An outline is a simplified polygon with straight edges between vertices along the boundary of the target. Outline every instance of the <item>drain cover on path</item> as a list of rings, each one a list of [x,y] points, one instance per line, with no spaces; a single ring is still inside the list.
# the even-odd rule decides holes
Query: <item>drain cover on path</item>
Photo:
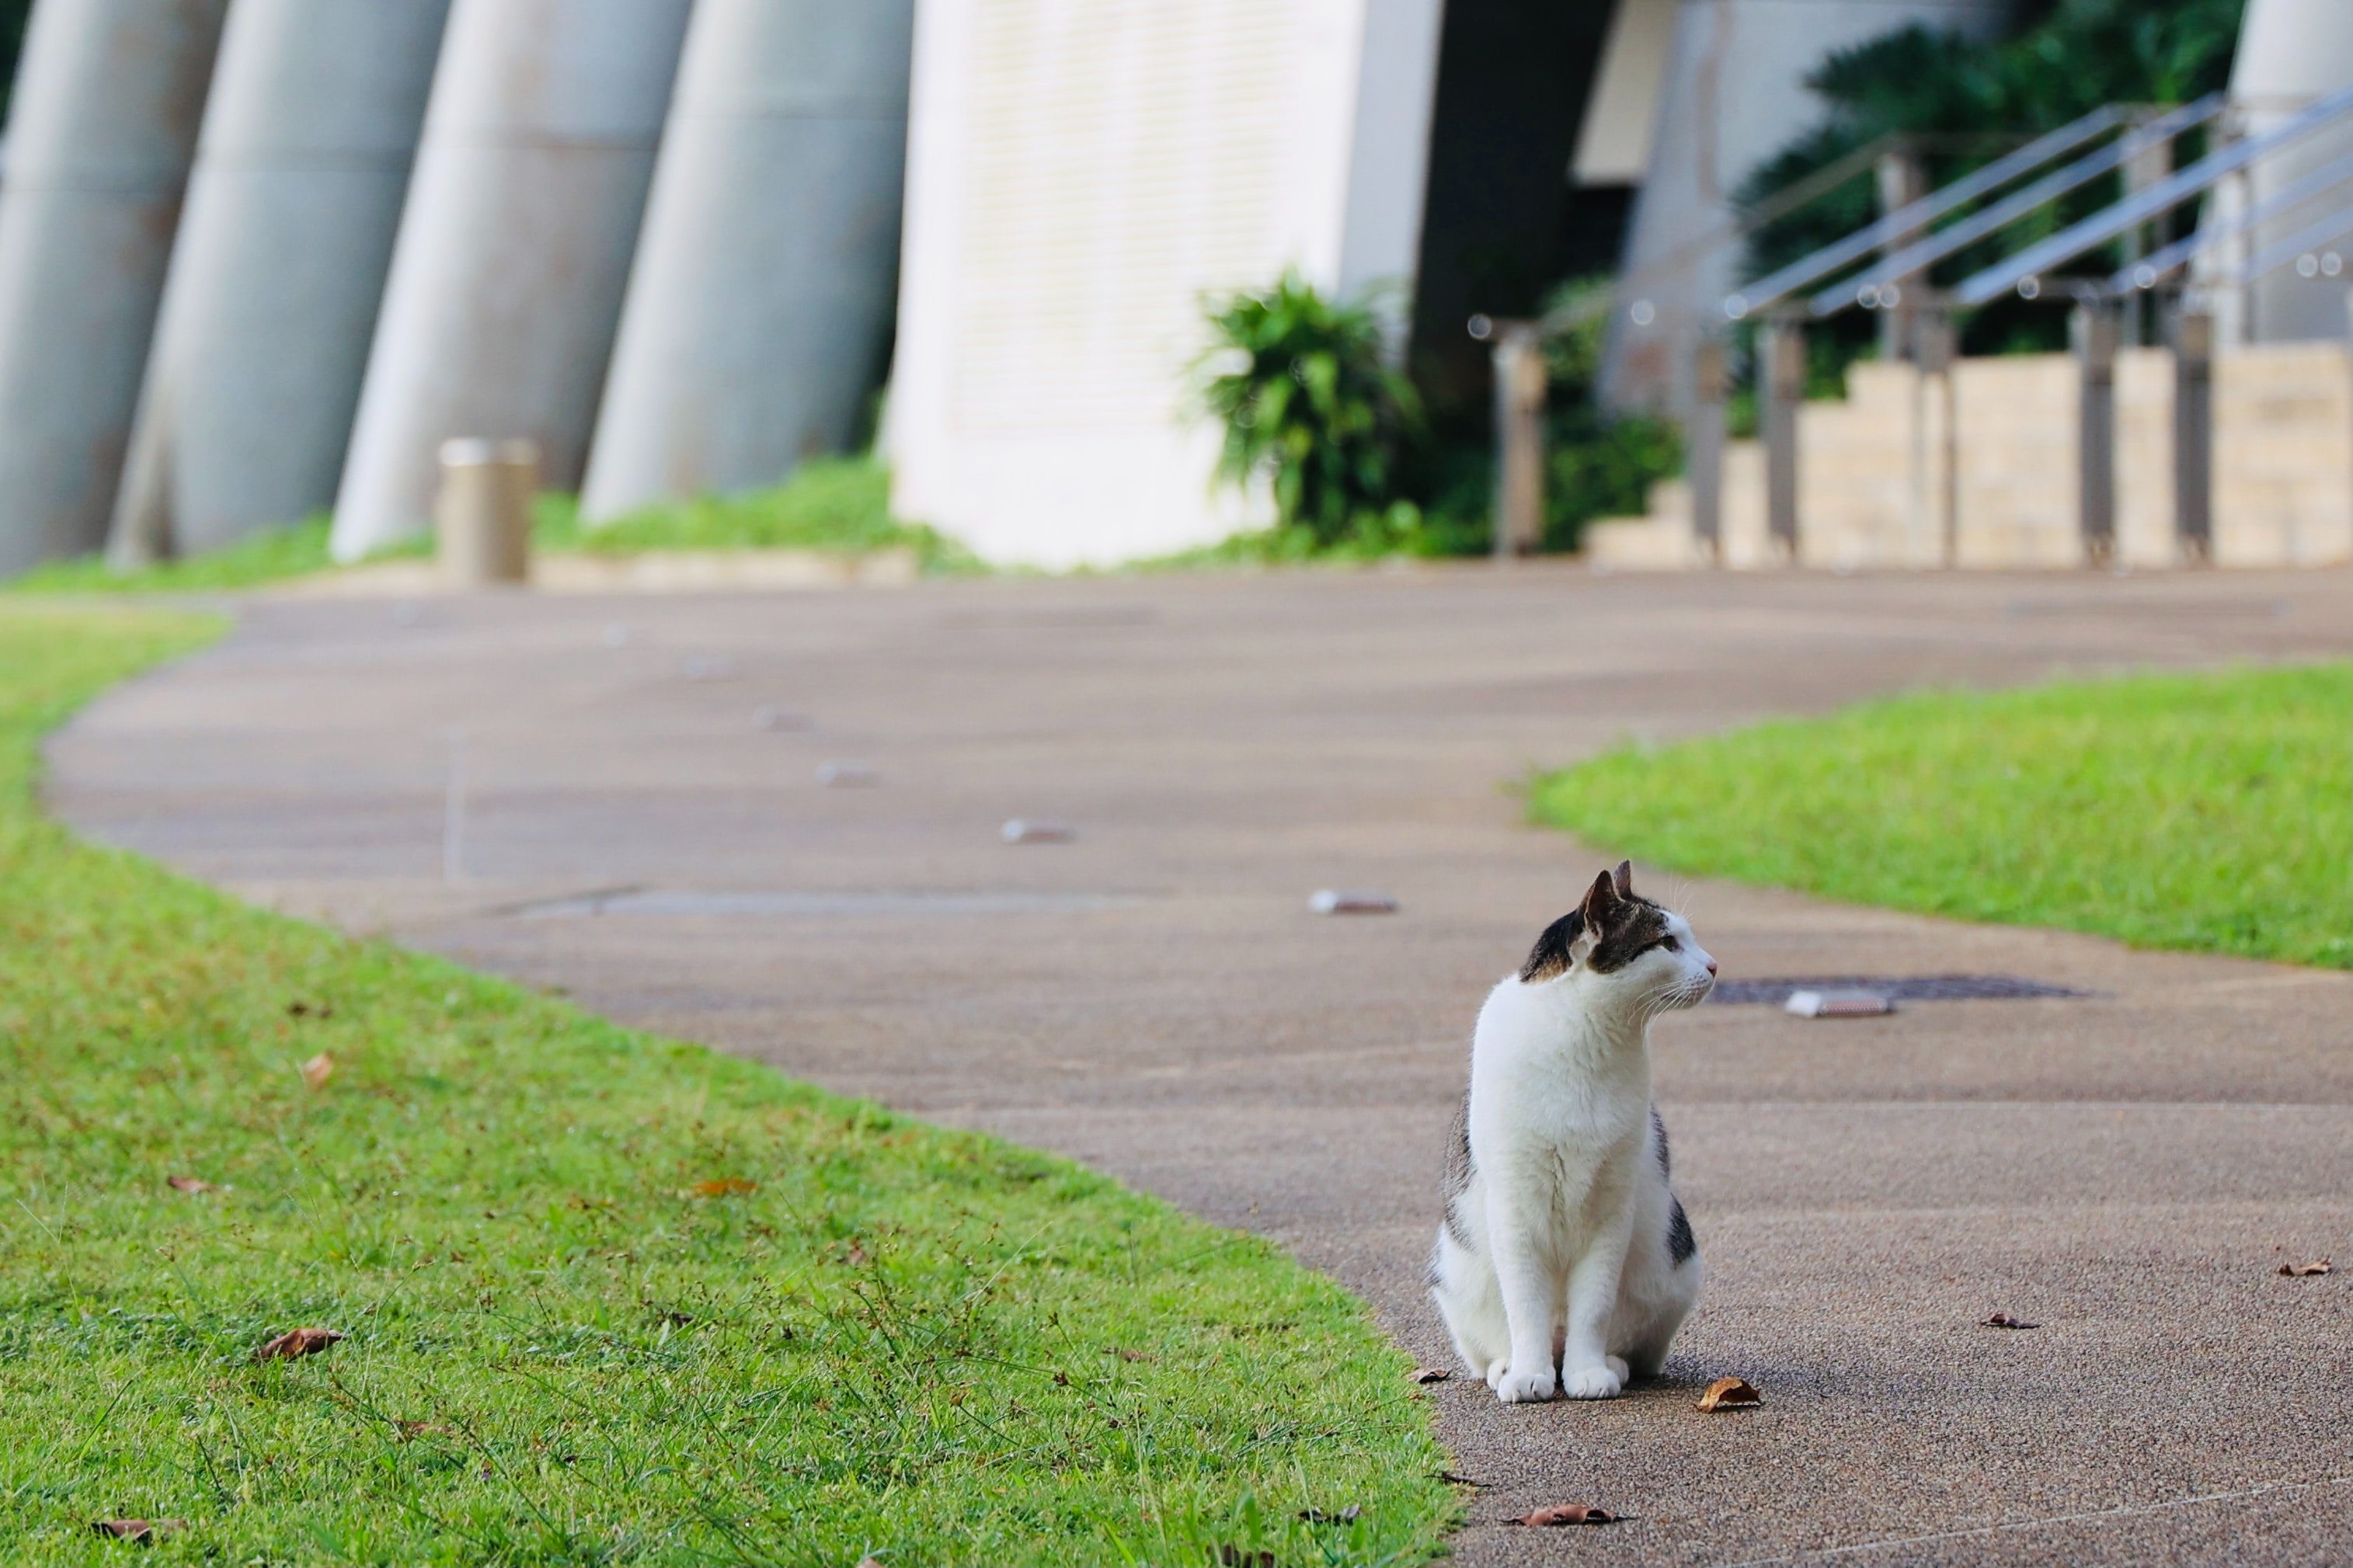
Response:
[[[2081,998],[2091,993],[2011,976],[1948,974],[1923,976],[1853,976],[1722,981],[1707,997],[1711,1004],[1784,1005],[1796,992],[1870,992],[1899,1002],[1989,999]]]

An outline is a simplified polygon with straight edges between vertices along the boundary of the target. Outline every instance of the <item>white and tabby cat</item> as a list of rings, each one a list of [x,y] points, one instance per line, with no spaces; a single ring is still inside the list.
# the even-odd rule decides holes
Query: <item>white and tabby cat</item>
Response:
[[[1654,1374],[1698,1294],[1702,1271],[1686,1215],[1670,1189],[1666,1134],[1651,1100],[1648,1025],[1660,1012],[1697,1005],[1712,989],[1717,966],[1681,917],[1633,893],[1628,862],[1594,881],[1579,908],[1546,928],[1519,972],[1498,984],[1482,1008],[1473,1035],[1471,1079],[1450,1160],[1446,1213],[1430,1267],[1432,1293],[1463,1362],[1505,1402],[1615,1396],[1630,1378]]]

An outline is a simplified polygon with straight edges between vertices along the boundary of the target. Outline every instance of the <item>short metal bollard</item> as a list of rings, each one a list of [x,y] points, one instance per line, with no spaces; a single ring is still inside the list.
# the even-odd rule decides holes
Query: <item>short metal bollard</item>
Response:
[[[462,438],[445,441],[440,449],[440,479],[435,508],[438,567],[446,585],[466,589],[522,584],[529,578],[531,516],[538,483],[539,451],[532,440]]]

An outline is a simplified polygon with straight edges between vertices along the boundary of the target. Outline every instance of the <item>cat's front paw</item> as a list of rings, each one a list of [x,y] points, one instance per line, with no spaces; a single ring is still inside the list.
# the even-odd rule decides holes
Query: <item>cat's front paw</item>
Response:
[[[1605,1399],[1618,1396],[1624,1382],[1620,1373],[1606,1365],[1598,1364],[1568,1371],[1564,1378],[1562,1392],[1566,1397],[1573,1399]]]
[[[1548,1364],[1538,1370],[1525,1372],[1507,1371],[1493,1384],[1499,1401],[1509,1404],[1548,1401],[1556,1397],[1556,1380],[1552,1368]]]

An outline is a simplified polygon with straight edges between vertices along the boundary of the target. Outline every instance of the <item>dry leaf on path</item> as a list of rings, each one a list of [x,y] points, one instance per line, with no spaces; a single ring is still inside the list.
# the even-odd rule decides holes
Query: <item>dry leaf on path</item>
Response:
[[[2283,1264],[2277,1271],[2280,1276],[2299,1278],[2329,1275],[2333,1270],[2333,1261],[2324,1258],[2298,1264]]]
[[[323,1088],[334,1071],[335,1065],[330,1054],[322,1052],[303,1063],[300,1070],[307,1085],[314,1090]]]
[[[1451,1380],[1453,1374],[1450,1369],[1440,1367],[1418,1367],[1409,1374],[1411,1381],[1418,1384],[1428,1385]]]
[[[216,1190],[213,1184],[194,1176],[185,1175],[174,1175],[167,1178],[167,1185],[176,1191],[185,1194],[199,1194]]]
[[[1735,1377],[1723,1377],[1712,1383],[1698,1402],[1697,1408],[1704,1412],[1714,1412],[1726,1409],[1750,1407],[1761,1405],[1761,1396],[1758,1391],[1744,1380]]]
[[[148,1543],[187,1529],[187,1520],[173,1518],[149,1520],[134,1518],[96,1521],[92,1523],[93,1531],[102,1537]]]
[[[706,1197],[718,1197],[748,1194],[756,1190],[756,1183],[738,1177],[723,1177],[698,1183],[691,1190],[694,1194]]]
[[[278,1359],[291,1360],[321,1352],[346,1336],[338,1331],[320,1327],[304,1327],[290,1331],[269,1341],[253,1353],[257,1363]]]
[[[1619,1517],[1603,1509],[1588,1505],[1554,1505],[1504,1521],[1508,1524],[1536,1528],[1547,1528],[1575,1525],[1599,1525],[1620,1521]]]
[[[1998,1329],[2013,1330],[2032,1330],[2041,1327],[2039,1323],[2020,1319],[2006,1313],[1998,1312],[1981,1321],[1980,1326]]]

